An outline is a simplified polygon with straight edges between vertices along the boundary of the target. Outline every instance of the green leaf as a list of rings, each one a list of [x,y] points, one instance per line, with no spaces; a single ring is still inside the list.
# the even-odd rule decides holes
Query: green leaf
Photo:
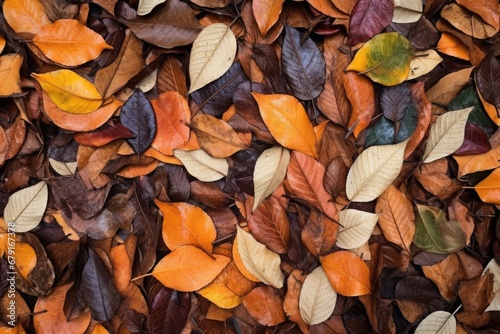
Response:
[[[354,58],[346,70],[351,70],[359,72],[366,75],[374,81],[387,86],[393,86],[405,81],[409,74],[411,61],[414,57],[414,50],[412,45],[407,39],[397,32],[391,32],[377,35],[371,39],[359,49]]]
[[[459,95],[452,101],[446,106],[449,111],[461,110],[470,107],[474,108],[469,116],[468,121],[480,126],[487,127],[496,127],[496,126],[487,114],[482,104],[479,99],[476,89],[474,85],[469,85],[461,91]]]
[[[405,140],[409,138],[415,131],[417,127],[418,120],[417,111],[414,105],[410,104],[404,112],[403,117],[400,122],[398,131],[396,135],[396,142],[400,142]]]
[[[423,250],[430,252],[442,254],[446,254],[454,252],[464,248],[467,244],[467,238],[465,233],[457,221],[447,221],[445,212],[437,208],[423,205],[417,205],[416,228],[414,239],[414,244]]]

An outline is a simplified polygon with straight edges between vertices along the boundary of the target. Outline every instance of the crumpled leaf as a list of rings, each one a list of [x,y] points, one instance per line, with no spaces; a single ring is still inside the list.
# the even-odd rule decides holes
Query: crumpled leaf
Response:
[[[127,141],[133,148],[135,152],[139,154],[145,151],[153,141],[156,134],[157,128],[155,113],[150,101],[146,97],[142,91],[136,90],[130,98],[126,101],[121,110],[120,116],[120,120],[123,125],[135,135],[135,138],[126,139]]]
[[[37,34],[42,28],[44,26],[51,23],[51,22],[45,11],[43,4],[40,0],[5,0],[2,7],[5,18],[10,27],[17,33],[28,33]]]
[[[355,254],[349,251],[339,251],[320,257],[321,265],[329,280],[334,290],[339,294],[346,296],[359,296],[371,293],[370,271],[368,267],[362,259]]]
[[[490,272],[494,275],[493,278],[493,288],[494,298],[492,302],[490,304],[485,310],[485,312],[494,311],[499,311],[500,309],[500,267],[496,261],[495,259],[491,259],[491,260],[486,266],[484,270],[483,274],[489,271]]]
[[[346,249],[353,249],[359,247],[368,241],[378,220],[381,215],[354,209],[345,209],[340,211],[339,212],[339,227],[337,237],[336,245],[341,248]]]
[[[422,5],[422,1],[418,0],[394,0],[394,12],[393,16],[392,21],[396,23],[410,23],[417,22],[422,16],[423,7]]]
[[[238,251],[245,268],[253,275],[266,284],[279,289],[284,285],[284,275],[280,268],[281,259],[277,253],[271,251],[263,244],[259,242],[250,234],[237,225],[237,233],[236,237],[238,241]]]
[[[137,15],[141,15],[141,16],[149,14],[156,6],[165,2],[167,0],[139,0],[139,2],[137,10]]]
[[[322,267],[320,265],[310,273],[305,279],[300,292],[299,302],[299,306],[301,317],[307,324],[312,325],[320,323],[329,318],[335,307],[337,299],[337,293],[332,287]]]
[[[187,292],[198,290],[212,282],[227,265],[230,261],[229,257],[217,254],[209,255],[193,245],[185,245],[177,248],[160,260],[154,268],[152,274],[157,279],[165,286],[175,290]]]
[[[394,10],[394,2],[390,0],[359,0],[356,3],[352,11],[348,32],[347,44],[354,45],[365,42],[377,34],[381,32],[384,28],[390,24]]]
[[[101,35],[80,23],[78,20],[70,19],[59,19],[53,23],[45,25],[41,29],[35,36],[32,41],[42,52],[49,59],[57,63],[68,66],[78,66],[96,58],[106,49],[112,49],[112,47],[105,42]]]
[[[378,198],[398,176],[402,167],[405,148],[408,140],[393,145],[373,146],[368,148],[363,151],[354,162],[349,171],[346,183],[346,193],[349,200],[359,202],[368,202]]]
[[[221,158],[214,158],[207,154],[204,150],[200,149],[191,151],[185,151],[177,149],[173,151],[174,156],[180,160],[186,168],[189,173],[200,181],[209,182],[216,181],[228,175],[229,166],[226,160]]]
[[[308,37],[304,40],[298,30],[286,25],[286,33],[283,45],[281,57],[281,64],[283,72],[295,96],[300,99],[305,100],[312,100],[320,94],[323,88],[325,81],[325,61],[322,54],[312,39]]]
[[[457,325],[456,320],[454,316],[448,312],[444,311],[435,311],[427,316],[417,327],[414,334],[455,334]]]
[[[176,202],[172,203],[155,200],[155,202],[160,209],[163,215],[163,221],[162,234],[164,242],[170,250],[174,250],[179,247],[185,245],[190,245],[195,246],[203,250],[208,254],[212,253],[213,248],[212,244],[215,240],[216,236],[216,231],[214,223],[208,214],[200,208],[191,204],[183,202]]]
[[[359,49],[354,58],[347,68],[347,71],[353,70],[366,75],[374,81],[387,86],[394,86],[404,81],[408,76],[410,69],[410,63],[414,56],[414,50],[412,45],[407,39],[397,32],[391,32],[387,33],[382,33],[377,35],[371,39]]]
[[[285,178],[287,166],[290,160],[290,151],[280,146],[275,146],[264,151],[259,157],[256,162],[253,175],[254,191],[254,202],[252,211],[255,211],[256,209],[263,200],[274,192]]]
[[[252,91],[252,95],[258,103],[261,115],[266,125],[273,136],[281,145],[290,149],[296,150],[315,158],[317,157],[316,142],[316,137],[312,125],[302,104],[294,97],[290,95],[280,94],[260,94]]]
[[[70,70],[63,69],[41,74],[32,73],[31,76],[37,80],[42,88],[50,97],[55,104],[61,109],[67,112],[77,114],[86,114],[96,110],[102,105],[102,98],[94,85],[83,77]]]
[[[416,217],[414,243],[420,248],[429,252],[441,254],[447,254],[461,249],[467,246],[467,236],[457,221],[448,221],[444,212],[437,208],[429,206],[417,204],[417,213]]]
[[[191,84],[188,93],[191,93],[222,76],[231,66],[235,58],[237,46],[235,37],[231,29],[223,23],[215,23],[204,28],[200,33],[193,43],[189,63],[189,73]]]
[[[462,145],[464,138],[465,126],[470,113],[473,109],[473,107],[455,111],[450,111],[440,116],[434,125],[432,125],[426,144],[426,148],[423,157],[423,162],[428,163],[447,156],[451,154],[455,151]]]
[[[41,181],[34,185],[20,190],[11,195],[4,210],[4,218],[9,226],[13,222],[12,230],[17,233],[21,233],[29,231],[37,226],[40,222],[45,212],[48,199],[48,188],[45,181]]]

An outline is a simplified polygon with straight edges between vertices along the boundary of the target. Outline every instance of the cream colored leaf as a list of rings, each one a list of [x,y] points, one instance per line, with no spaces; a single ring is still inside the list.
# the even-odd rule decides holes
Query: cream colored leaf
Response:
[[[492,259],[486,266],[484,270],[483,274],[489,271],[493,274],[493,288],[494,298],[490,305],[485,309],[485,312],[492,311],[500,311],[500,266],[496,263],[495,259]]]
[[[410,66],[410,71],[407,80],[411,80],[426,74],[432,70],[443,60],[436,51],[431,49],[426,50],[415,51],[415,58],[411,61]]]
[[[9,197],[7,204],[4,210],[4,218],[7,223],[14,223],[13,230],[18,233],[26,232],[36,227],[39,223],[44,215],[48,199],[48,188],[45,181],[42,181],[34,185],[23,189],[16,192]]]
[[[403,163],[405,149],[408,139],[398,144],[373,146],[366,149],[360,154],[349,170],[346,183],[346,194],[349,200],[360,202],[366,202],[374,200],[383,193],[392,182],[396,179],[399,174]]]
[[[145,77],[139,82],[137,83],[135,87],[139,89],[143,92],[145,93],[149,91],[156,85],[158,71],[157,67],[156,69]]]
[[[143,16],[148,14],[158,5],[166,1],[164,0],[139,0],[139,2],[137,10],[137,15]]]
[[[75,160],[75,162],[64,162],[49,158],[49,162],[51,167],[60,175],[65,176],[74,176],[76,172],[78,164]]]
[[[339,228],[336,243],[337,246],[344,249],[353,249],[361,246],[369,239],[377,222],[380,215],[354,209],[346,209],[339,212]]]
[[[275,146],[264,151],[259,157],[256,162],[253,175],[254,189],[254,202],[252,211],[255,211],[258,206],[264,199],[275,191],[284,179],[289,161],[290,161],[290,151],[287,149],[280,146]]]
[[[462,144],[464,139],[465,127],[468,117],[473,108],[473,107],[468,108],[455,111],[450,111],[443,114],[438,118],[435,124],[431,127],[429,137],[426,144],[426,148],[423,157],[423,162],[426,163],[431,162],[449,155],[456,151]]]
[[[221,158],[213,158],[201,149],[190,151],[185,151],[177,149],[174,152],[174,156],[180,160],[186,168],[188,172],[199,180],[205,182],[210,182],[219,180],[228,174],[229,167],[227,161]]]
[[[416,22],[421,18],[423,9],[421,0],[394,0],[394,4],[395,6],[393,15],[392,22],[399,23],[412,23]]]
[[[435,311],[427,316],[418,326],[415,331],[415,334],[455,334],[457,325],[456,320],[454,316],[448,312],[442,311]]]
[[[189,69],[189,73],[191,84],[188,94],[193,92],[222,76],[231,66],[235,58],[237,46],[236,39],[230,28],[224,24],[220,23],[216,23],[208,26],[203,29],[193,43],[190,56]]]
[[[237,225],[237,233],[236,237],[238,241],[238,251],[245,268],[253,275],[264,283],[279,289],[283,287],[284,279],[284,275],[280,268],[281,259],[278,254],[270,250],[263,244],[259,242],[250,234]]]
[[[315,269],[306,277],[301,290],[299,300],[299,308],[302,319],[308,324],[312,325],[320,323],[328,319],[333,312],[337,301],[337,294],[331,285],[322,267],[320,266]]]

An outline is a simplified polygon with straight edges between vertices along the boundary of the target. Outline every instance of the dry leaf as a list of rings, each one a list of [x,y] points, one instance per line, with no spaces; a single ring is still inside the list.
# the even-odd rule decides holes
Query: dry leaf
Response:
[[[3,4],[3,13],[8,24],[17,33],[28,33],[37,34],[42,28],[44,26],[51,23],[51,22],[46,13],[43,4],[40,0],[5,0]]]
[[[4,97],[9,96],[16,94],[22,93],[20,85],[21,85],[20,71],[23,61],[23,57],[19,55],[14,53],[15,54],[7,54],[0,57],[0,97]]]
[[[175,157],[179,159],[187,169],[189,173],[201,181],[208,182],[215,181],[227,176],[229,168],[227,161],[225,159],[217,158],[213,158],[204,151],[200,149],[191,151],[186,151],[175,149],[173,153]]]
[[[408,76],[406,80],[411,80],[417,78],[430,72],[443,60],[436,51],[431,49],[426,50],[415,51],[415,57],[410,63],[410,71]]]
[[[156,6],[166,1],[167,0],[139,0],[139,2],[137,10],[137,14],[142,16],[145,15],[149,14]]]
[[[346,249],[353,249],[359,247],[368,241],[379,218],[379,214],[376,214],[353,209],[345,209],[340,211],[339,212],[339,224],[340,226],[338,231],[336,245],[341,248]]]
[[[282,10],[282,6],[285,0],[256,0],[252,2],[252,7],[253,13],[261,34],[265,37],[270,28],[277,22],[280,14]]]
[[[329,318],[335,307],[337,299],[337,294],[330,284],[330,283],[322,267],[320,266],[313,270],[306,278],[301,289],[299,302],[300,312],[303,319],[307,324],[312,325],[320,323]]]
[[[457,324],[454,316],[448,312],[442,311],[435,311],[426,317],[417,327],[414,334],[433,334],[437,333],[442,334],[453,334],[456,332],[456,328]]]
[[[494,311],[499,311],[500,309],[500,267],[496,261],[495,259],[492,259],[486,266],[483,273],[490,272],[494,275],[493,280],[493,287],[494,299],[486,309],[485,312]]]
[[[20,233],[29,231],[36,227],[40,222],[45,212],[48,199],[48,188],[45,181],[41,181],[34,185],[18,191],[11,195],[4,210],[4,218],[7,223],[16,233]]]
[[[421,18],[423,9],[422,2],[419,0],[394,0],[394,11],[392,21],[396,23],[412,23],[417,22]]]

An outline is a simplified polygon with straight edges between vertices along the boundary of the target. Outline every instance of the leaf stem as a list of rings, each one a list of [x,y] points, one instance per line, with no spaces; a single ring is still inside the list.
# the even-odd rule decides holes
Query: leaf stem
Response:
[[[141,279],[148,276],[152,276],[154,274],[152,273],[146,273],[148,274],[141,275],[131,279],[131,282]]]

